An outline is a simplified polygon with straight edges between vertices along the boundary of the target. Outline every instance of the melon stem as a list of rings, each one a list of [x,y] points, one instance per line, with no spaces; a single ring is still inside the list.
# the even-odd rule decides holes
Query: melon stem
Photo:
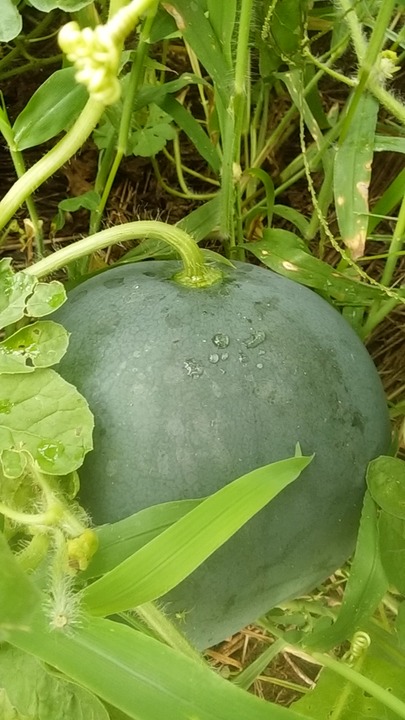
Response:
[[[220,270],[205,262],[203,253],[191,236],[179,227],[169,225],[159,221],[137,221],[112,227],[80,240],[57,251],[27,268],[24,272],[37,278],[47,276],[72,262],[102,249],[118,243],[136,239],[151,239],[165,242],[169,245],[179,254],[183,267],[173,278],[178,283],[185,286],[197,288],[208,287],[222,280],[222,274]]]

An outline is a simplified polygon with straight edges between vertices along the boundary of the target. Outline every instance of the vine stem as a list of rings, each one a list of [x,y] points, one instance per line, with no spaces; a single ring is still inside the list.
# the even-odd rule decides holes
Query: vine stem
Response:
[[[156,604],[149,602],[135,608],[134,611],[159,637],[171,647],[173,647],[200,664],[206,664],[203,658],[200,654],[188,641],[183,634],[179,631],[171,620],[160,610]]]
[[[205,263],[203,253],[195,242],[186,232],[179,228],[159,221],[138,221],[109,228],[70,245],[59,250],[29,267],[24,272],[33,277],[40,278],[48,275],[62,268],[69,263],[101,249],[117,243],[135,239],[148,238],[166,242],[179,254],[183,265],[183,270],[176,274],[174,279],[181,284],[190,287],[207,287],[221,280],[222,274],[220,270]]]
[[[103,104],[90,98],[78,119],[62,139],[45,155],[16,181],[0,202],[0,230],[4,227],[21,205],[44,181],[50,177],[80,149],[98,123],[105,109]]]

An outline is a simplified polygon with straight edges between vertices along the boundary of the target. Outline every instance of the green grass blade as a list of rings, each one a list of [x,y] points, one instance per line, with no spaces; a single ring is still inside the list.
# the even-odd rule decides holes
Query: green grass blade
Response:
[[[207,5],[210,22],[221,45],[224,55],[229,63],[232,64],[232,40],[236,18],[237,4],[236,0],[229,0],[223,1],[219,0],[207,0]]]
[[[202,500],[185,500],[159,504],[145,509],[118,522],[96,528],[99,544],[98,548],[87,570],[82,574],[80,578],[90,578],[99,576],[108,572],[129,556],[146,544],[199,504]]]
[[[341,608],[336,621],[331,627],[324,629],[315,629],[304,643],[306,648],[324,651],[336,646],[352,636],[354,632],[362,628],[362,624],[370,618],[388,589],[388,582],[381,562],[377,518],[377,509],[369,493],[366,492],[363,508],[358,539],[355,553]]]
[[[7,641],[10,633],[14,630],[21,628],[26,632],[26,625],[32,614],[38,606],[40,601],[40,595],[32,582],[20,567],[4,536],[0,531],[0,642]]]
[[[108,615],[135,607],[160,597],[183,580],[255,514],[288,485],[295,480],[309,463],[311,458],[305,457],[295,457],[265,466],[245,475],[226,486],[205,500],[197,507],[109,573],[84,590],[83,599],[86,608],[94,615]]]
[[[343,242],[351,251],[354,259],[363,256],[367,235],[369,207],[368,202],[368,195],[373,157],[375,132],[379,105],[377,101],[371,94],[366,92],[361,97],[349,129],[343,142],[339,147],[336,154],[334,168],[334,192],[337,218]]]
[[[166,8],[173,14],[178,28],[186,41],[191,47],[210,76],[222,99],[224,106],[228,105],[230,88],[233,76],[232,67],[226,60],[219,41],[213,28],[205,12],[205,3],[187,0],[174,0]]]
[[[371,211],[376,214],[369,216],[368,233],[372,233],[374,231],[381,221],[381,216],[389,216],[392,212],[402,201],[404,196],[405,178],[405,167],[399,173],[385,191]]]
[[[176,121],[177,125],[182,129],[191,141],[199,153],[218,175],[220,171],[220,158],[216,149],[198,122],[187,109],[171,95],[167,94],[157,104]]]
[[[195,662],[182,654],[141,633],[121,624],[102,619],[84,619],[80,626],[73,627],[67,632],[49,632],[44,616],[38,617],[28,632],[14,632],[11,644],[40,658],[124,713],[134,720],[270,720],[300,720],[301,716],[292,711],[264,702],[233,686],[202,663]]]

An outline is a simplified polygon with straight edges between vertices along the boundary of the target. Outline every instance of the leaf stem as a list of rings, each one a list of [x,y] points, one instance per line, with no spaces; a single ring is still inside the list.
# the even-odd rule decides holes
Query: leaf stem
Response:
[[[200,664],[205,664],[203,658],[188,641],[180,631],[176,627],[172,621],[152,602],[148,602],[135,608],[134,612],[157,634],[159,638],[165,642],[171,647],[178,650]]]
[[[18,179],[0,202],[0,230],[9,221],[20,206],[44,181],[50,177],[66,162],[70,159],[73,155],[84,143],[96,126],[104,111],[104,105],[90,98],[78,119],[62,139],[44,156]]]
[[[25,273],[38,278],[46,276],[60,269],[69,263],[82,257],[114,244],[134,239],[149,238],[166,242],[179,254],[183,264],[183,270],[176,274],[174,279],[181,284],[190,287],[207,287],[221,280],[222,274],[218,269],[205,264],[204,256],[201,250],[192,238],[184,231],[178,227],[169,225],[159,221],[137,221],[116,226],[102,231],[63,248],[26,269]]]

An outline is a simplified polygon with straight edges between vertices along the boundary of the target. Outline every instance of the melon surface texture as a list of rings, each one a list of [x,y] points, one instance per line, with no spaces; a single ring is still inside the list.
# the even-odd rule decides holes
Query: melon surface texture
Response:
[[[303,453],[316,455],[304,473],[188,578],[162,600],[169,615],[182,615],[181,628],[198,648],[208,647],[242,628],[276,604],[309,591],[342,564],[354,549],[365,486],[365,471],[369,460],[388,451],[390,429],[384,394],[377,372],[363,344],[340,314],[314,292],[268,270],[244,263],[224,270],[224,281],[205,289],[186,288],[171,279],[180,266],[173,261],[150,261],[113,268],[84,282],[71,292],[67,302],[53,317],[71,332],[69,348],[58,369],[87,398],[96,422],[93,451],[89,453],[81,470],[80,500],[97,524],[114,522],[151,505],[172,500],[203,497],[257,467],[292,456],[299,442]]]

